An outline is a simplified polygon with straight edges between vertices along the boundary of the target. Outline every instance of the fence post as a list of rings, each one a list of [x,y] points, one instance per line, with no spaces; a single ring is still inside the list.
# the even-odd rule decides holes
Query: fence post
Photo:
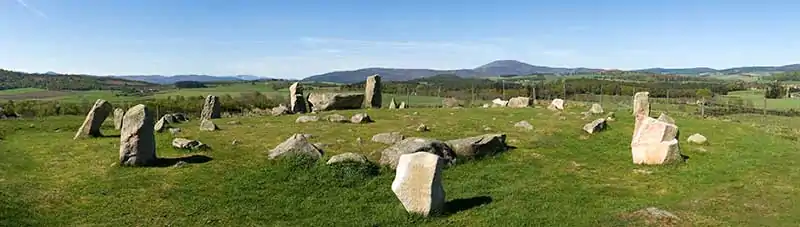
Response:
[[[705,118],[705,106],[706,102],[705,97],[702,97],[700,105],[701,111],[701,118]]]
[[[767,114],[767,99],[768,98],[764,97],[763,105],[762,122],[764,122]]]

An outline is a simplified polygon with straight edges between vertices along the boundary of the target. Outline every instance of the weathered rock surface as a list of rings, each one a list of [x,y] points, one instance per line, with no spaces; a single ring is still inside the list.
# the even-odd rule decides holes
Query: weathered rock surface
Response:
[[[505,151],[508,147],[506,143],[506,134],[486,134],[483,135],[459,139],[447,141],[446,144],[448,144],[458,157],[471,158],[477,158],[496,154]]]
[[[442,102],[443,107],[448,108],[461,107],[462,105],[460,101],[460,100],[457,99],[452,97],[447,97],[449,98],[444,98]]]
[[[374,122],[367,113],[360,113],[359,114],[355,114],[355,115],[351,117],[350,122],[353,123],[359,124],[368,123]]]
[[[297,118],[295,122],[298,123],[299,123],[315,122],[319,120],[319,118],[318,116],[308,115],[302,115]]]
[[[443,212],[445,208],[445,193],[442,181],[442,171],[447,162],[436,155],[428,153],[420,152],[421,153],[406,154],[402,155],[399,159],[395,178],[391,186],[392,190],[408,212],[427,216]]]
[[[533,127],[529,122],[525,121],[520,121],[515,124],[514,127],[519,128],[525,130],[533,130]]]
[[[170,128],[170,123],[168,123],[172,121],[167,121],[167,118],[171,118],[171,115],[164,115],[158,120],[154,126],[154,131],[157,132],[163,132],[167,129]]]
[[[169,128],[169,132],[173,135],[176,135],[182,131],[180,128]]]
[[[270,110],[270,114],[273,116],[279,116],[289,114],[291,113],[289,109],[284,105],[282,104],[278,106],[273,108]]]
[[[113,110],[111,104],[104,100],[98,98],[88,113],[82,125],[78,130],[74,137],[76,139],[83,137],[98,137],[103,136],[100,130],[101,125],[110,114]]]
[[[398,109],[403,109],[407,108],[407,106],[406,102],[403,101],[399,104]]]
[[[678,131],[677,126],[641,114],[636,117],[637,122],[631,144],[632,150],[632,156],[634,164],[665,164],[681,162],[683,161],[676,136]]]
[[[337,114],[330,114],[332,115],[328,115],[326,118],[329,122],[346,123],[350,121],[344,116]]]
[[[349,152],[347,153],[340,154],[332,157],[325,163],[329,165],[339,163],[352,162],[365,164],[369,163],[369,161],[366,156],[356,153]]]
[[[276,158],[294,155],[306,155],[314,159],[318,159],[322,157],[323,151],[312,144],[307,139],[303,134],[295,134],[271,150],[268,155],[269,159],[274,159]]]
[[[129,109],[124,115],[123,120],[124,124],[121,130],[119,156],[120,166],[147,166],[156,164],[157,160],[156,153],[156,147],[154,129],[154,117],[145,105],[139,104]]]
[[[201,119],[214,119],[221,118],[221,105],[218,97],[213,95],[208,95],[205,100],[203,108],[201,112]]]
[[[642,115],[649,117],[650,113],[649,92],[638,92],[634,94],[633,105],[633,116]]]
[[[387,133],[380,133],[373,136],[371,140],[374,142],[382,143],[387,144],[394,144],[401,141],[406,137],[399,132],[389,132]]]
[[[371,76],[367,77],[365,87],[364,106],[368,108],[381,108],[382,104],[381,83],[381,78],[378,74]]]
[[[506,107],[508,105],[509,101],[503,100],[499,98],[495,98],[497,99],[492,100],[492,107]]]
[[[398,161],[401,155],[419,152],[425,152],[435,154],[443,158],[447,164],[454,164],[456,160],[455,152],[446,144],[438,140],[412,137],[413,138],[407,138],[385,149],[381,153],[380,164],[389,166],[393,169],[397,168]]]
[[[597,103],[593,103],[589,111],[589,113],[594,114],[600,114],[604,113],[604,111],[601,105]]]
[[[590,134],[604,130],[606,127],[606,119],[604,118],[600,118],[588,123],[583,126],[583,130],[589,133]]]
[[[219,129],[217,125],[211,120],[207,119],[203,119],[201,122],[200,126],[200,130],[203,131],[215,131]]]
[[[513,108],[526,108],[531,106],[531,99],[528,97],[513,97],[515,98],[511,98],[508,102],[508,107]]]
[[[120,108],[116,108],[113,113],[114,115],[114,122],[115,128],[116,130],[120,130],[122,126],[122,121],[124,116],[125,110],[124,110]]]
[[[548,107],[548,109],[553,110],[564,110],[564,105],[565,101],[562,99],[554,99]]]
[[[661,113],[658,118],[658,120],[671,124],[675,124],[675,120],[666,114],[665,113]]]
[[[316,112],[318,111],[335,110],[360,109],[364,101],[364,94],[354,93],[311,93],[308,98],[309,103],[310,102],[312,110]]]
[[[427,125],[423,124],[419,124],[415,130],[419,132],[426,132],[430,131],[430,130]]]
[[[389,104],[388,108],[391,109],[396,109],[397,107],[397,105],[394,98],[392,98]]]
[[[705,136],[696,133],[692,135],[687,138],[687,142],[698,144],[702,145],[707,143],[707,139]]]
[[[174,138],[172,141],[172,145],[174,148],[192,150],[199,150],[206,149],[208,145],[206,145],[201,142],[196,140],[192,140],[184,138]]]

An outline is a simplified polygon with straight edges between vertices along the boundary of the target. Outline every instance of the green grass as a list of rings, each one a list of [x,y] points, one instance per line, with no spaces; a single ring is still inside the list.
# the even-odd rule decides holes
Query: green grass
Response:
[[[793,202],[800,197],[796,182],[800,181],[798,143],[765,132],[757,125],[675,116],[681,131],[681,145],[684,154],[690,157],[687,163],[675,166],[638,166],[631,163],[629,143],[633,119],[622,111],[607,131],[588,136],[578,129],[588,121],[579,119],[583,107],[568,111],[565,121],[546,109],[440,109],[366,110],[377,122],[365,125],[320,122],[301,124],[294,123],[295,116],[234,118],[215,120],[223,130],[214,132],[200,132],[195,121],[179,125],[185,131],[179,136],[199,140],[212,146],[212,151],[189,153],[170,148],[171,135],[157,134],[158,156],[168,158],[205,154],[214,160],[181,168],[125,168],[117,166],[119,139],[111,137],[72,141],[72,135],[82,122],[82,117],[54,117],[43,119],[0,121],[0,192],[0,226],[79,226],[83,225],[194,226],[204,225],[243,226],[615,226],[628,224],[619,215],[654,205],[680,216],[682,226],[787,226],[800,222],[800,206]],[[444,171],[444,184],[448,201],[470,201],[475,198],[491,198],[490,203],[452,206],[455,211],[440,217],[424,218],[408,215],[389,188],[395,174],[385,168],[374,178],[365,171],[342,171],[323,165],[326,159],[338,153],[360,152],[377,161],[379,151],[388,146],[368,141],[373,134],[398,130],[406,135],[447,140],[483,134],[485,126],[508,135],[508,143],[518,148],[484,160],[463,162]],[[312,133],[312,142],[324,143],[325,157],[318,163],[269,161],[265,153],[294,133]],[[683,141],[694,132],[709,137],[711,145],[703,147],[706,153]],[[521,120],[530,121],[536,129],[529,132],[516,130],[511,125]],[[433,131],[423,133],[412,130],[419,123],[426,123]],[[103,129],[106,134],[115,135],[109,119]],[[634,174],[635,168],[653,171],[650,175]],[[348,116],[359,111],[335,111]],[[239,125],[228,125],[227,121],[240,121]],[[365,141],[360,144],[355,141],[359,137]]]
[[[213,87],[203,88],[181,89],[168,90],[154,95],[152,95],[156,98],[165,98],[168,96],[175,96],[179,95],[188,97],[189,96],[202,96],[211,95],[222,96],[226,95],[237,96],[243,93],[248,92],[253,92],[255,91],[265,93],[275,93],[276,91],[269,86],[261,83],[258,83],[253,85],[249,84],[242,84],[220,85]],[[288,97],[288,87],[285,92]]]
[[[739,91],[731,92],[726,96],[734,97],[738,97],[744,100],[752,102],[755,108],[763,108],[764,104],[764,92],[762,89],[757,91]],[[781,99],[767,99],[767,109],[783,110],[794,109],[796,110],[800,109],[800,99],[785,98]]]
[[[14,89],[0,90],[0,95],[11,95],[29,93],[34,92],[38,92],[45,91],[44,89],[34,88],[16,88],[18,89]]]

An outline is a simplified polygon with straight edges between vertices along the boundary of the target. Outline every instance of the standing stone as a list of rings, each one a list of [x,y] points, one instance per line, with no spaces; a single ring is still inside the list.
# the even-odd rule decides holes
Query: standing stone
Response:
[[[289,109],[283,104],[280,104],[280,105],[271,109],[271,115],[274,116],[279,116],[283,115],[288,114],[290,113]]]
[[[216,119],[221,117],[221,108],[220,104],[219,99],[217,96],[209,95],[205,99],[203,108],[201,114],[201,119]]]
[[[530,107],[531,103],[531,99],[527,97],[516,97],[510,99],[507,104],[509,108],[523,108]]]
[[[306,113],[307,111],[306,106],[306,102],[305,97],[303,97],[303,86],[298,83],[300,82],[296,82],[291,85],[289,89],[290,91],[290,108],[291,112],[296,113]]]
[[[432,153],[441,157],[449,165],[455,164],[456,159],[456,155],[452,149],[446,144],[440,141],[432,139],[418,138],[413,137],[411,138],[407,138],[381,151],[381,157],[379,161],[381,165],[386,165],[394,169],[397,167],[398,161],[401,155],[422,152]]]
[[[308,98],[313,112],[332,110],[336,110],[357,109],[361,108],[365,98],[364,94],[356,93],[311,93]]]
[[[633,105],[633,115],[635,116],[639,115],[650,116],[649,92],[638,92],[634,94]]]
[[[100,129],[101,125],[105,120],[111,113],[113,109],[112,105],[106,101],[98,98],[88,113],[82,125],[78,130],[74,138],[75,139],[82,137],[98,137],[102,136]]]
[[[124,115],[123,120],[124,124],[121,130],[120,142],[119,159],[121,166],[144,166],[153,165],[157,162],[155,137],[154,132],[154,117],[145,105],[139,104],[129,109]]]
[[[394,98],[391,99],[391,100],[388,108],[390,109],[394,109],[398,108],[395,106],[397,106]]]
[[[562,99],[554,99],[548,107],[548,109],[553,110],[564,110],[564,100]]]
[[[482,157],[496,154],[505,151],[508,147],[506,143],[506,134],[486,134],[484,135],[447,141],[446,143],[451,147],[458,157],[470,158],[477,157]]]
[[[200,128],[201,131],[215,131],[219,129],[217,125],[211,120],[205,119],[204,119],[201,121]]]
[[[583,130],[589,133],[590,134],[604,130],[606,126],[606,120],[605,118],[601,118],[593,121],[583,126]]]
[[[604,111],[601,105],[597,103],[594,103],[590,109],[589,112],[592,114],[600,114],[604,113]]]
[[[170,128],[170,122],[167,120],[168,116],[169,115],[165,115],[159,119],[155,124],[154,127],[154,131],[157,132],[163,132],[167,129]]]
[[[120,130],[122,127],[123,117],[126,111],[120,108],[116,108],[114,111],[114,122],[115,128],[116,130]]]
[[[399,105],[398,109],[403,109],[407,108],[407,106],[405,102],[403,100]]]
[[[322,157],[323,151],[318,148],[309,142],[308,143],[307,137],[302,134],[294,134],[294,135],[271,150],[268,155],[269,159],[273,159],[285,156],[298,155],[306,155],[316,160]]]
[[[439,213],[444,211],[445,201],[445,192],[442,183],[442,171],[446,162],[437,155],[424,152],[410,154],[404,154],[399,159],[396,175],[391,187],[393,192],[409,213],[414,213],[426,216]]]
[[[382,101],[381,86],[381,77],[376,74],[367,78],[366,82],[365,91],[364,106],[368,108],[381,108]]]
[[[667,115],[668,114],[662,113],[661,113],[658,118],[658,120],[671,124],[676,124],[674,119]]]
[[[677,126],[641,114],[636,116],[636,126],[631,145],[633,162],[636,164],[665,164],[681,162],[683,161],[680,151],[677,138],[676,138],[678,130]]]

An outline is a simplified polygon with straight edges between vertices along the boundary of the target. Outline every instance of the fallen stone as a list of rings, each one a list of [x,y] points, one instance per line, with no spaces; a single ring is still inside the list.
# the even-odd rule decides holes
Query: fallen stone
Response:
[[[204,144],[199,141],[182,138],[174,138],[172,141],[172,146],[175,148],[179,149],[196,150],[202,150],[207,148],[207,145]]]
[[[311,93],[308,98],[308,100],[312,107],[311,107],[314,112],[332,110],[360,109],[364,101],[364,94],[356,93]]]
[[[604,111],[601,105],[597,103],[594,103],[590,109],[589,112],[592,114],[602,114]]]
[[[270,114],[273,116],[279,116],[289,114],[291,113],[289,109],[284,105],[282,104],[278,106],[271,109]]]
[[[589,133],[590,134],[604,130],[606,126],[606,120],[605,118],[601,118],[593,121],[583,126],[583,130]]]
[[[499,98],[495,98],[497,99],[492,100],[492,107],[506,107],[508,105],[509,101],[506,101]]]
[[[421,132],[426,132],[430,131],[426,124],[419,124],[421,125],[417,126],[416,131]]]
[[[328,165],[339,163],[344,163],[349,162],[365,164],[369,163],[369,161],[366,156],[356,153],[348,152],[331,157],[326,163]]]
[[[382,133],[374,135],[371,140],[374,142],[382,143],[387,144],[394,144],[401,141],[405,138],[401,133],[397,132],[390,132],[386,133]]]
[[[156,147],[154,129],[154,118],[152,114],[145,105],[139,104],[129,109],[124,115],[123,122],[123,126],[121,130],[119,152],[119,162],[121,166],[147,166],[156,164],[157,160],[156,153]]]
[[[392,98],[389,104],[388,108],[391,109],[396,109],[397,107],[397,105],[394,98]]]
[[[516,98],[511,98],[508,102],[508,107],[513,108],[525,108],[530,107],[531,103],[531,99],[527,97],[514,97]]]
[[[113,110],[111,104],[104,100],[98,98],[88,113],[82,125],[78,130],[73,139],[76,139],[84,137],[99,137],[103,136],[100,130],[101,125],[110,114]]]
[[[179,128],[169,128],[169,131],[172,135],[176,135],[181,132],[181,129]]]
[[[170,128],[170,124],[166,119],[168,116],[166,115],[164,116],[158,120],[154,126],[154,131],[157,132],[163,132],[169,128]],[[169,116],[170,118],[171,116],[171,115]]]
[[[277,146],[269,152],[269,159],[274,159],[276,158],[294,155],[306,155],[314,159],[318,159],[322,157],[323,151],[315,146],[309,142],[303,134],[295,134],[288,139]]]
[[[449,98],[444,98],[442,102],[443,107],[447,108],[460,107],[461,105],[460,99],[459,101],[458,99],[451,97],[447,97]]]
[[[687,138],[687,142],[693,143],[696,144],[703,145],[707,143],[707,139],[705,136],[696,133],[692,135]]]
[[[564,110],[564,100],[562,99],[554,99],[548,107],[549,110],[560,111],[560,110]]]
[[[329,122],[346,123],[350,121],[345,117],[341,115],[337,114],[330,114],[332,115],[328,115],[326,118]]]
[[[302,123],[315,122],[319,120],[319,118],[318,116],[308,115],[302,115],[297,118],[295,122],[298,123]]]
[[[359,124],[375,122],[369,117],[369,115],[365,113],[358,113],[360,114],[355,114],[355,115],[351,117],[350,122],[353,123]]]
[[[399,159],[395,178],[391,187],[393,192],[403,205],[407,212],[427,216],[439,213],[444,212],[445,200],[445,192],[442,183],[442,172],[446,161],[435,155],[429,153],[419,152],[420,153],[406,154],[402,155]]]
[[[533,127],[529,122],[525,121],[520,121],[515,124],[514,127],[519,128],[525,130],[533,130]]]
[[[486,134],[484,135],[452,140],[446,142],[458,157],[469,158],[477,158],[496,154],[505,151],[508,147],[506,143],[506,134]]]
[[[404,101],[400,103],[398,109],[406,109],[407,107],[407,105]]]
[[[682,162],[683,158],[680,152],[678,140],[676,138],[678,130],[677,126],[641,114],[637,115],[634,132],[631,145],[633,161],[636,164],[646,164],[651,165],[675,163]]]
[[[385,149],[381,152],[380,165],[387,165],[393,169],[396,169],[398,161],[401,155],[419,152],[425,152],[435,154],[443,158],[448,165],[455,164],[456,158],[455,152],[446,144],[438,140],[412,137],[413,138],[407,138]]]
[[[200,130],[203,131],[215,131],[219,129],[217,125],[211,120],[207,119],[202,119],[200,126]]]

